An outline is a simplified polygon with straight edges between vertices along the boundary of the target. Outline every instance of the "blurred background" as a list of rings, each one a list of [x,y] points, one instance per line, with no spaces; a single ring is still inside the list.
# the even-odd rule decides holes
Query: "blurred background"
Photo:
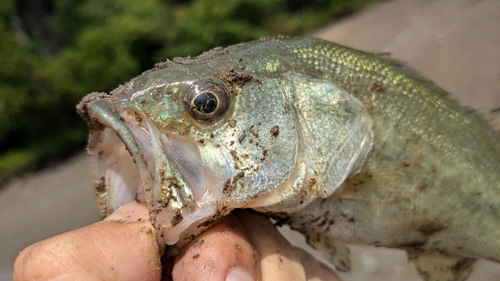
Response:
[[[0,111],[0,180],[24,169],[36,167],[53,160],[60,159],[83,148],[86,138],[86,126],[75,113],[75,106],[84,95],[93,91],[109,91],[151,67],[158,62],[178,56],[196,55],[216,46],[226,46],[270,35],[297,35],[321,26],[335,18],[347,14],[376,0],[318,0],[312,1],[290,0],[140,0],[2,0],[0,4]]]
[[[178,56],[196,55],[215,46],[225,46],[270,35],[303,35],[319,37],[369,52],[390,53],[391,57],[404,61],[451,93],[463,104],[473,106],[484,104],[500,105],[500,0],[396,0],[388,1],[366,0],[231,0],[227,1],[205,0],[85,0],[0,0],[0,280],[11,280],[13,262],[19,251],[37,241],[97,221],[99,217],[94,199],[89,160],[83,153],[87,134],[86,125],[75,112],[75,106],[85,94],[95,91],[109,91],[159,62]],[[353,246],[353,272],[341,276],[346,280],[420,280],[402,251]],[[490,262],[480,261],[470,280],[500,280],[500,269]]]

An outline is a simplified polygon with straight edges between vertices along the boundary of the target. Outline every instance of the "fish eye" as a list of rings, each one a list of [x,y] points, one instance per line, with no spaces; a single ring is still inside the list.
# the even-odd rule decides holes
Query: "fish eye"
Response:
[[[229,109],[230,99],[229,92],[223,83],[212,79],[205,79],[197,81],[190,86],[186,91],[183,98],[183,101],[188,112],[196,121],[204,123],[212,123],[221,119]]]
[[[217,109],[218,103],[218,101],[216,97],[213,93],[209,92],[203,92],[194,98],[193,103],[197,111],[201,112],[202,113],[209,114],[213,112]]]

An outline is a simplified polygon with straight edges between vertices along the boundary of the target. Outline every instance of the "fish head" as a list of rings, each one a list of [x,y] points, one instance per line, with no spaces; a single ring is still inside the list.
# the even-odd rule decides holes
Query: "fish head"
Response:
[[[267,49],[263,51],[251,44],[208,52],[196,58],[176,59],[160,64],[108,94],[94,93],[87,96],[78,107],[79,113],[89,122],[90,132],[88,148],[93,160],[93,174],[102,217],[107,216],[122,205],[134,200],[146,203],[150,211],[150,218],[158,233],[160,244],[181,246],[235,208],[252,208],[261,210],[293,211],[317,197],[322,177],[314,167],[312,152],[304,135],[308,115],[296,105],[295,83],[300,83],[303,73],[290,75],[290,66],[285,59]]]

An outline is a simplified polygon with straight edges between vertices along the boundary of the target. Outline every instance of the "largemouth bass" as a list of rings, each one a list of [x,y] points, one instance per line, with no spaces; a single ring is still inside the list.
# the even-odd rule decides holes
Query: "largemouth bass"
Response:
[[[150,210],[152,223],[157,228],[159,242],[170,250],[183,245],[235,208],[254,208],[299,231],[340,270],[349,270],[348,251],[344,243],[372,245],[405,249],[425,280],[463,280],[469,274],[473,260],[482,258],[500,262],[500,139],[498,133],[475,113],[461,107],[440,88],[399,62],[316,39],[302,38],[272,38],[213,50],[196,57],[164,62],[111,92],[90,94],[78,105],[78,112],[88,122],[90,129],[88,150],[92,156],[95,185],[102,216],[106,217],[120,206],[133,200],[146,203]],[[492,109],[483,115],[495,121],[499,112]]]

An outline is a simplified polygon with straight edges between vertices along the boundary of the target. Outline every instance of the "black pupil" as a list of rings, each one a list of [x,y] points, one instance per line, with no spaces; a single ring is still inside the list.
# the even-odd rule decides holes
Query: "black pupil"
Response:
[[[199,94],[193,101],[194,105],[199,112],[207,114],[214,112],[217,108],[218,102],[214,94],[210,92],[206,92]]]

